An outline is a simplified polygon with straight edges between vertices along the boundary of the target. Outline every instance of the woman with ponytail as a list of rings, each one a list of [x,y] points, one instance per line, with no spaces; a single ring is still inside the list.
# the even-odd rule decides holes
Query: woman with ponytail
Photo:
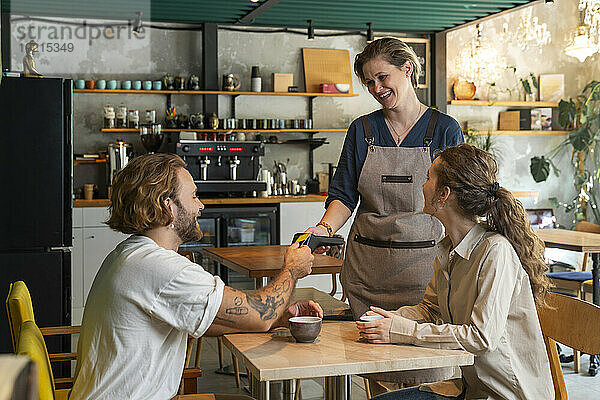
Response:
[[[446,236],[437,246],[434,275],[426,290],[424,298],[418,305],[402,307],[391,312],[373,306],[366,314],[384,316],[377,321],[356,323],[362,337],[373,343],[412,344],[426,347],[467,350],[476,356],[473,366],[462,367],[462,378],[386,393],[375,398],[379,399],[554,399],[553,385],[535,306],[542,305],[550,283],[545,276],[544,247],[532,230],[522,204],[497,182],[497,164],[489,153],[468,144],[462,144],[443,150],[431,166],[423,190],[425,201],[424,212],[438,218],[445,227]]]

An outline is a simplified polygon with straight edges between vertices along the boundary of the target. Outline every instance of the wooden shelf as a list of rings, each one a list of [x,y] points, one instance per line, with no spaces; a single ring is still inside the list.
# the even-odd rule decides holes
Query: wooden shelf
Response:
[[[454,105],[459,105],[482,106],[491,106],[514,107],[558,107],[558,102],[536,101],[535,102],[531,101],[528,102],[524,101],[500,101],[492,102],[485,100],[452,100],[447,104]]]
[[[524,136],[561,136],[568,135],[570,131],[565,131],[549,130],[521,130],[517,131],[501,130],[485,131],[483,130],[472,133],[472,135],[488,135],[488,133],[491,135],[501,135]]]
[[[74,93],[86,93],[121,94],[171,94],[194,95],[208,95],[206,94],[236,96],[240,95],[251,96],[290,96],[313,97],[357,97],[359,94],[349,93],[321,93],[291,92],[231,92],[227,91],[189,90],[136,90],[106,89],[74,89]]]
[[[334,129],[331,128],[327,129],[269,129],[259,130],[237,129],[232,130],[228,129],[218,129],[214,130],[208,129],[162,129],[162,132],[172,133],[173,132],[196,132],[219,133],[236,133],[240,132],[253,133],[291,133],[295,132],[300,133],[337,132],[341,132],[345,133],[348,129]],[[104,128],[100,130],[105,133],[139,133],[139,129],[130,129],[122,128],[108,129]]]
[[[106,163],[108,159],[104,158],[100,158],[102,159],[81,160],[73,160],[73,165],[92,164]]]

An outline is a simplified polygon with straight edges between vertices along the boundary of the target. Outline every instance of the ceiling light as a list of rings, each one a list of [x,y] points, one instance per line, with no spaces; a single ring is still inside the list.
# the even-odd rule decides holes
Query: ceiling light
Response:
[[[367,42],[369,43],[373,41],[374,39],[372,28],[372,23],[370,22],[366,23],[367,27]]]
[[[142,34],[143,34],[142,19],[141,17],[143,13],[141,12],[136,12],[136,14],[137,16],[133,25],[132,32],[137,35]]]
[[[308,33],[308,40],[314,40],[315,36],[314,35],[314,29],[312,25],[312,20],[307,20],[308,26],[307,35]]]
[[[250,2],[256,3],[260,1],[261,0],[250,0]]]
[[[598,51],[598,47],[591,38],[589,34],[589,28],[585,25],[581,25],[576,28],[569,45],[564,50],[567,55],[577,58],[580,62],[584,62],[588,57],[593,55]]]

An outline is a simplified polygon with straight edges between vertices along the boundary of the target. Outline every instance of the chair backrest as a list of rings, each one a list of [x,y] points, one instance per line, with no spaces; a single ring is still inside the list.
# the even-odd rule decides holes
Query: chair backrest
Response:
[[[23,281],[16,281],[10,285],[9,292],[6,302],[7,314],[10,328],[13,347],[13,350],[16,351],[19,335],[19,330],[22,324],[27,321],[31,321],[35,322],[32,303],[29,291],[26,285]]]
[[[35,322],[30,320],[23,323],[21,327],[17,345],[17,354],[29,356],[36,364],[38,368],[38,380],[39,400],[55,400],[54,384],[54,380],[51,368],[47,349],[42,335]]]
[[[554,293],[546,293],[546,307],[538,307],[537,311],[548,356],[554,385],[556,400],[567,400],[567,394],[556,344],[557,342],[588,354],[600,354],[600,336],[597,329],[600,325],[600,307],[576,298]]]

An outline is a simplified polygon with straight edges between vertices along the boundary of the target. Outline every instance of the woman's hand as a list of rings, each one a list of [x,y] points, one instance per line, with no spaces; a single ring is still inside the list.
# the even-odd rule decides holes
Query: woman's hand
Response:
[[[329,234],[327,230],[324,226],[320,225],[308,228],[305,232],[311,233],[318,236],[329,236]],[[330,250],[330,246],[318,246],[313,253],[318,254],[322,254]]]
[[[364,316],[380,315],[384,318],[373,321],[366,322],[360,321],[356,321],[356,325],[361,337],[365,339],[370,343],[390,343],[390,332],[393,314],[378,307],[370,306],[371,310],[366,312]]]

